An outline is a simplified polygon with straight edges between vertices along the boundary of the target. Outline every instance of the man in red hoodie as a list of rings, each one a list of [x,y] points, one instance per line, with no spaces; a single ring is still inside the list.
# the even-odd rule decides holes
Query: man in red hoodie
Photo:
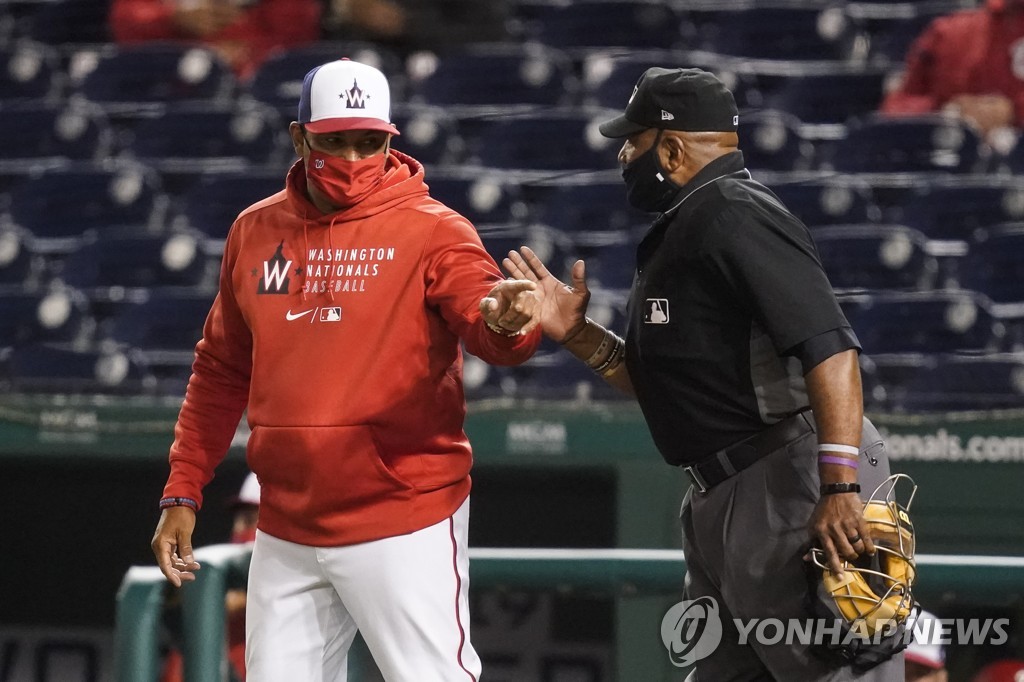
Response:
[[[228,447],[244,409],[252,430],[246,458],[261,482],[261,507],[249,578],[246,663],[250,682],[343,680],[349,647],[358,629],[388,681],[477,680],[481,664],[469,640],[467,530],[472,454],[463,427],[465,414],[460,339],[470,352],[493,364],[518,364],[531,357],[539,341],[537,300],[532,281],[503,280],[469,221],[429,196],[421,163],[391,148],[390,95],[385,75],[366,65],[342,59],[315,68],[306,75],[297,116],[289,131],[299,159],[289,173],[285,189],[240,213],[225,243],[219,294],[206,323],[175,432],[160,519],[152,545],[162,571],[175,587],[195,578],[191,538],[204,487]]]
[[[935,19],[911,47],[902,81],[883,101],[881,111],[888,114],[919,114],[948,109],[974,123],[985,136],[1004,129],[1024,125],[1024,0],[987,0],[982,8],[963,11]]]

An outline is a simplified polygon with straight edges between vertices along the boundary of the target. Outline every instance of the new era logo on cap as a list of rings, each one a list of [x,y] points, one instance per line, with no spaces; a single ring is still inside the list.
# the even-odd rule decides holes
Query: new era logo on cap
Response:
[[[298,121],[314,134],[347,130],[378,130],[398,135],[398,131],[390,121],[390,93],[388,81],[384,74],[375,68],[358,62],[342,59],[316,67],[305,75],[298,111]]]

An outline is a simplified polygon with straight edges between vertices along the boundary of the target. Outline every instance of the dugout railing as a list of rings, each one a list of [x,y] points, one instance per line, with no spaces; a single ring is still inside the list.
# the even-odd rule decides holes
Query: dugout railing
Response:
[[[630,671],[629,679],[658,680],[665,669],[666,656],[652,660],[647,649],[630,648],[629,637],[638,631],[655,641],[664,607],[641,603],[649,595],[680,595],[686,563],[680,550],[597,549],[503,549],[475,548],[470,550],[472,589],[507,588],[545,590],[586,590],[617,598],[616,669]],[[196,557],[203,567],[194,583],[184,586],[181,594],[184,676],[190,682],[222,682],[226,680],[224,591],[231,585],[243,583],[251,555],[248,546],[216,545],[197,549]],[[127,571],[117,596],[115,639],[116,679],[120,682],[153,682],[159,678],[161,615],[168,586],[158,568],[137,566]],[[1024,595],[1024,557],[919,555],[918,597],[926,603],[1020,604]]]

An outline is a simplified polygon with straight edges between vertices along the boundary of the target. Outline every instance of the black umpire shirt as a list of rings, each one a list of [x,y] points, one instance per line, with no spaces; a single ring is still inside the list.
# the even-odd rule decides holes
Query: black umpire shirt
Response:
[[[752,180],[739,150],[714,160],[681,189],[671,209],[656,220],[637,249],[637,272],[630,298],[626,361],[631,381],[655,442],[667,462],[688,466],[809,406],[803,374],[828,357],[859,345],[834,296],[807,228],[764,186]]]

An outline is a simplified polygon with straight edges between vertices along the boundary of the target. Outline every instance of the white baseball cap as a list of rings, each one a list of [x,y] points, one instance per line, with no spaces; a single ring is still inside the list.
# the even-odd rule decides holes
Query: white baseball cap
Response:
[[[341,59],[315,67],[305,75],[298,108],[298,122],[314,133],[323,133],[347,130],[378,130],[398,135],[399,131],[391,122],[390,90],[386,76],[375,67],[346,59]]]
[[[908,623],[908,627],[913,627],[913,638],[904,655],[906,659],[932,669],[942,669],[945,665],[945,650],[940,642],[943,634],[935,614],[922,610],[917,618]]]

